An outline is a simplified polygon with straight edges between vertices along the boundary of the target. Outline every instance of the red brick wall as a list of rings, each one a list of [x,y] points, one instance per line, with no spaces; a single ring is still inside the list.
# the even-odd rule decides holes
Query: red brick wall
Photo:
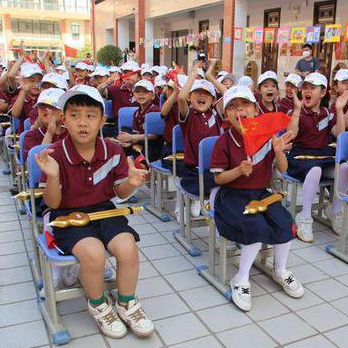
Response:
[[[147,0],[137,0],[137,8],[135,14],[135,33],[136,49],[137,59],[139,64],[141,64],[145,62],[145,48],[144,44],[145,32],[145,1]]]
[[[233,54],[234,30],[235,8],[235,0],[225,0],[224,7],[224,19],[223,42],[222,66],[222,69],[232,72],[233,66]]]

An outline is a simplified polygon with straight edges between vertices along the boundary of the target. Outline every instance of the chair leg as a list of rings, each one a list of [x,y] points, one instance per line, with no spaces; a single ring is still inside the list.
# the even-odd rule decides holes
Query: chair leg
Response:
[[[291,199],[290,206],[289,210],[293,218],[295,218],[297,202],[297,197],[298,185],[296,183],[292,183],[291,188]]]
[[[150,181],[150,203],[152,207],[155,207],[155,177],[156,173],[152,168],[151,172]]]
[[[186,241],[190,244],[191,244],[191,221],[190,210],[190,206],[191,200],[186,196],[184,196],[185,207],[186,211],[185,222],[184,233]]]
[[[227,279],[227,239],[221,236],[220,239],[220,282],[225,285],[226,285]]]
[[[209,222],[209,269],[208,269],[210,274],[213,275],[217,274],[216,273],[215,268],[216,259],[215,255],[216,251],[216,230],[214,220],[210,219]]]
[[[162,187],[163,183],[162,180],[162,176],[160,172],[158,170],[157,175],[157,208],[160,213],[162,212]]]

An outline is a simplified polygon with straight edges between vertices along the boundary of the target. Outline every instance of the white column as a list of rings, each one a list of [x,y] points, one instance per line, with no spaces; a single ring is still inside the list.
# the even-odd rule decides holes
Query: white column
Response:
[[[118,19],[118,47],[122,49],[120,50],[124,50],[124,48],[129,48],[129,19],[124,19],[120,18],[122,19]]]
[[[153,20],[151,19],[146,19],[145,22],[145,34],[146,32],[145,39],[145,62],[151,66],[153,65],[153,46],[152,41],[154,36],[153,32]]]
[[[245,53],[245,43],[244,39],[241,41],[234,41],[233,58],[233,71],[237,78],[238,78],[244,75]],[[246,28],[246,20],[248,12],[248,1],[242,0],[235,0],[235,27],[241,27]]]

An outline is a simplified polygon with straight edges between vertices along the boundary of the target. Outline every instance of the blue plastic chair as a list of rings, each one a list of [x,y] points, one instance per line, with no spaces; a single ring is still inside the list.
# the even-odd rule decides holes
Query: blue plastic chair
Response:
[[[336,196],[341,200],[343,204],[342,227],[337,246],[330,244],[326,246],[326,251],[347,263],[348,263],[348,251],[347,247],[348,229],[348,197],[347,192],[339,192],[338,188],[339,174],[339,167],[341,163],[348,162],[348,132],[342,132],[337,139],[337,143],[335,161],[335,174],[334,191]]]
[[[168,213],[163,213],[163,204],[162,197],[163,183],[166,182],[166,192],[168,192],[168,177],[171,176],[171,171],[168,169],[163,167],[161,160],[158,160],[150,163],[151,170],[150,173],[151,174],[150,181],[150,204],[146,205],[146,209],[157,217],[164,222],[170,221],[170,217]],[[148,160],[149,156],[149,142],[148,135],[155,135],[162,136],[164,132],[165,124],[164,120],[161,117],[161,112],[152,112],[145,115],[145,123],[144,127],[145,141],[145,156]],[[163,180],[165,177],[165,181]]]
[[[105,114],[107,117],[108,122],[110,119],[110,121],[114,120],[112,106],[112,101],[110,100],[106,100],[104,101],[105,109]]]
[[[26,118],[28,119],[25,119],[24,124],[24,131],[26,131],[30,130],[30,129],[32,125],[31,126],[31,122],[30,118]]]
[[[165,99],[163,93],[161,93],[160,98],[160,104],[159,106],[161,109],[166,100]]]
[[[132,129],[133,123],[134,114],[138,107],[122,107],[124,108],[120,108],[118,112],[118,129],[120,130],[123,128],[128,128]]]
[[[172,134],[172,144],[173,164],[173,177],[176,178],[177,176],[177,165],[176,154],[178,153],[182,153],[185,151],[184,140],[183,134],[180,125],[176,125],[173,127]]]

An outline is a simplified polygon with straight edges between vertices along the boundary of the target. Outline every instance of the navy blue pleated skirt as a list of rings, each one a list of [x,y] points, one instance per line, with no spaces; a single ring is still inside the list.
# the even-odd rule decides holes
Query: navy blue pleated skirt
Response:
[[[269,206],[265,212],[252,215],[243,215],[245,208],[251,200],[260,200],[271,195],[266,189],[249,190],[245,189],[234,189],[224,186],[219,189],[215,199],[215,221],[219,234],[231,241],[246,245],[252,244],[258,242],[269,244],[271,245],[285,243],[291,240],[296,236],[294,223],[290,213],[281,205],[281,202],[277,202]]]
[[[333,166],[335,162],[334,158],[322,159],[311,159],[305,160],[297,159],[293,158],[300,155],[329,156],[335,156],[335,149],[331,147],[327,147],[322,149],[314,149],[294,146],[287,156],[288,162],[288,174],[300,180],[304,180],[308,172],[314,167],[319,167],[323,169]]]

